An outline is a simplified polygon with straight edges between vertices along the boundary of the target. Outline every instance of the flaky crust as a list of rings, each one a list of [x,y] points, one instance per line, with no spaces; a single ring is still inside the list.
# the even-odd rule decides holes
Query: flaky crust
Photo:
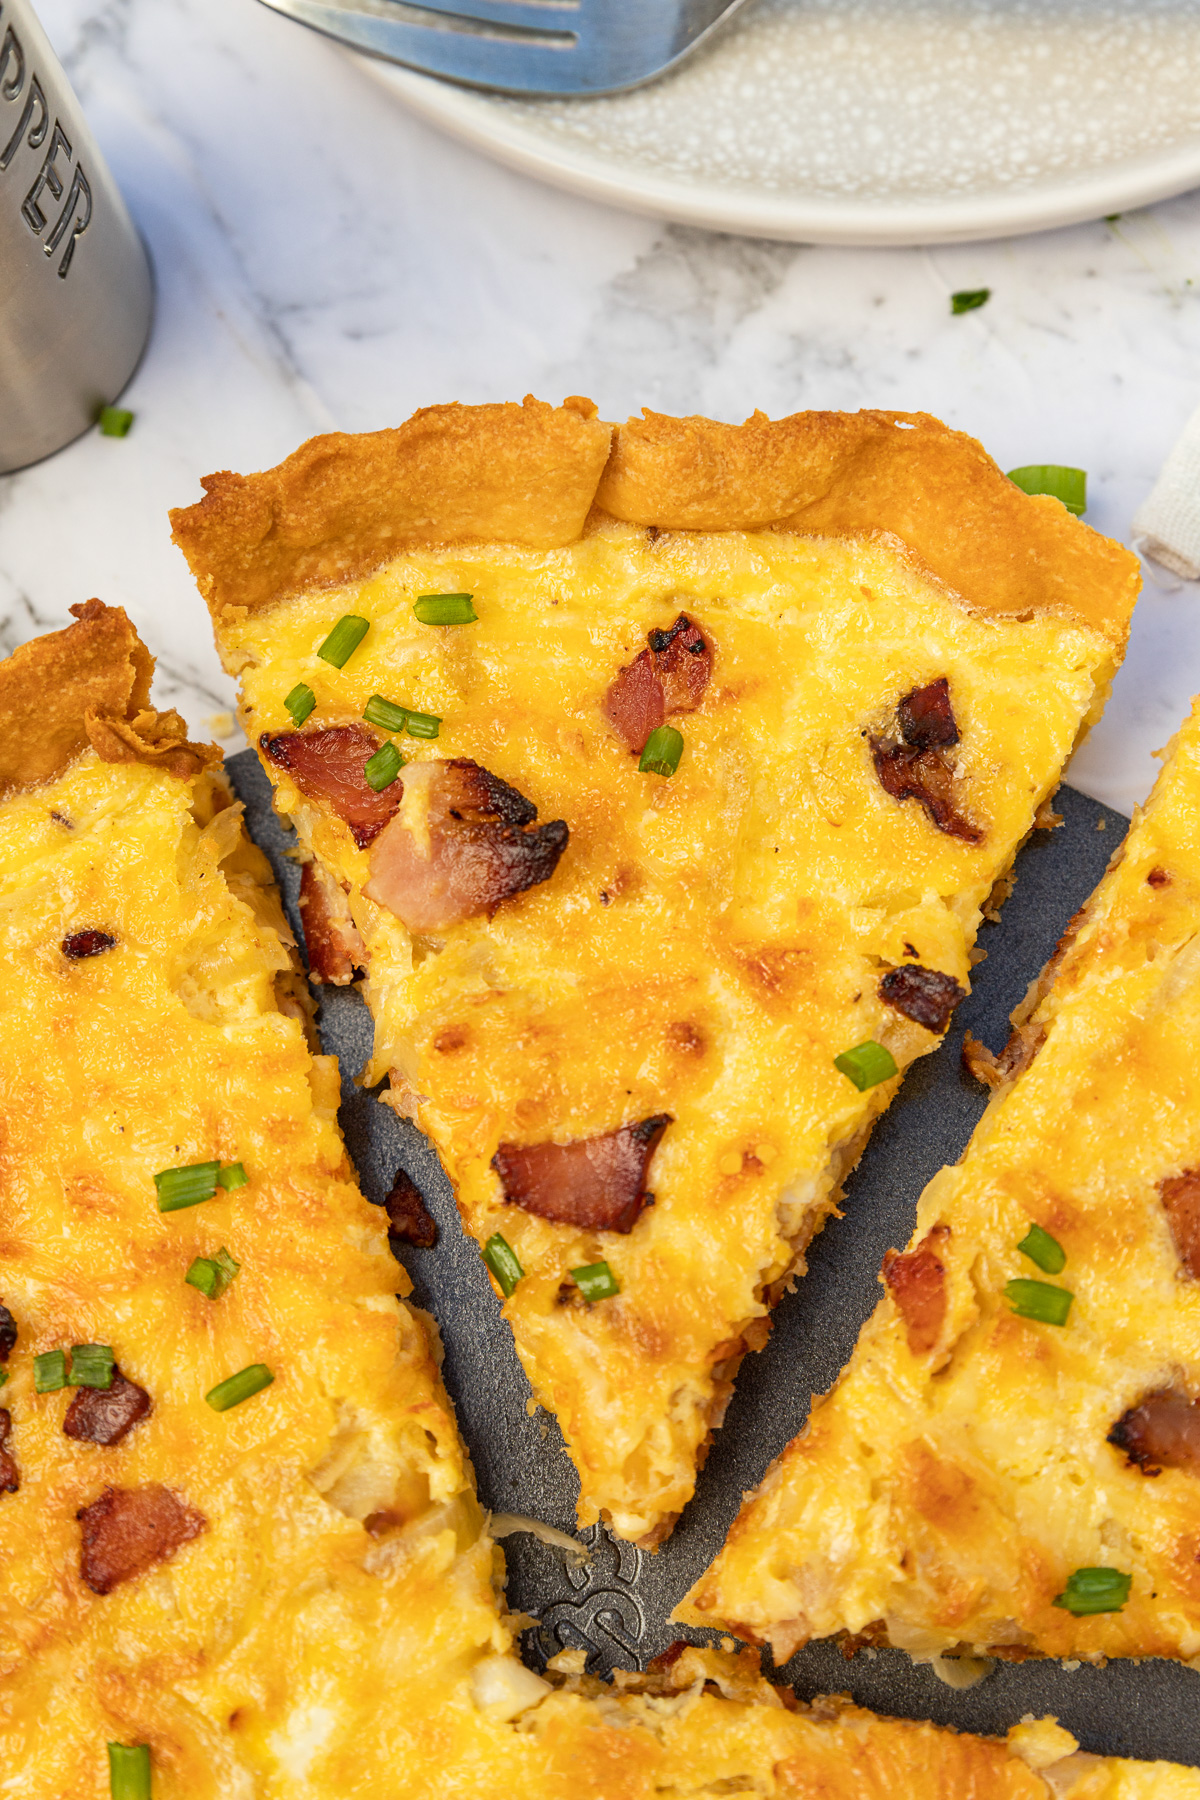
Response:
[[[534,548],[555,548],[580,536],[609,452],[611,428],[596,419],[593,403],[580,399],[556,409],[529,397],[523,405],[437,406],[420,410],[400,428],[359,435],[333,433],[311,439],[275,469],[248,478],[225,471],[204,478],[205,500],[171,514],[175,540],[183,550],[216,620],[233,607],[254,611],[298,590],[357,578],[405,549],[461,540],[499,540]]]
[[[188,743],[185,723],[177,712],[158,712],[147,704],[155,664],[123,610],[94,599],[71,608],[77,623],[19,646],[0,666],[0,796],[53,778],[90,745],[107,762],[141,762],[160,767],[186,780],[221,758],[219,748]]]
[[[836,537],[885,534],[899,540],[921,565],[975,611],[1014,617],[1040,610],[1070,614],[1121,644],[1138,587],[1137,558],[1084,526],[1052,498],[1027,496],[1009,481],[976,441],[921,413],[802,413],[774,422],[757,412],[742,426],[652,413],[613,428],[597,420],[592,403],[575,397],[558,409],[529,398],[521,405],[428,407],[395,431],[315,437],[274,470],[247,477],[225,472],[205,478],[206,499],[171,514],[175,535],[216,621],[267,606],[298,591],[360,577],[402,551],[470,541],[502,541],[546,550],[574,542],[598,514],[649,527],[711,531],[768,527]]]

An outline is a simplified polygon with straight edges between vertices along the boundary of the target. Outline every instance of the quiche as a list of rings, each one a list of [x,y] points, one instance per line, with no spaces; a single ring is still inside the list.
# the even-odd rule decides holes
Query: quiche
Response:
[[[121,612],[90,602],[67,631],[30,643],[0,666],[0,1058],[0,1368],[0,1749],[6,1789],[52,1800],[347,1800],[348,1795],[493,1800],[649,1800],[666,1792],[867,1800],[984,1794],[999,1800],[1197,1800],[1197,1771],[1086,1756],[1052,1719],[1021,1722],[1000,1742],[876,1717],[835,1698],[800,1707],[761,1678],[755,1657],[679,1645],[652,1670],[606,1687],[583,1676],[569,1652],[542,1678],[520,1664],[498,1587],[503,1573],[437,1373],[432,1328],[396,1295],[407,1283],[387,1250],[385,1213],[360,1195],[336,1126],[337,1067],[312,1051],[284,915],[211,749],[187,743],[182,721],[149,706],[150,659]]]
[[[1014,1033],[1001,1059],[971,1046],[972,1063],[997,1089],[964,1157],[925,1188],[909,1248],[886,1257],[885,1291],[843,1375],[743,1508],[717,1561],[694,1590],[682,1614],[771,1643],[780,1660],[808,1638],[843,1632],[929,1656],[962,1647],[1000,1656],[1200,1658],[1200,1077],[1195,1054],[1200,1011],[1200,704],[1178,734],[1149,802],[1092,898],[1072,922],[1044,976],[1014,1017]]]
[[[812,414],[735,426],[651,416],[614,430],[575,399],[562,406],[432,407],[393,432],[316,438],[272,472],[208,477],[206,499],[173,515],[174,530],[208,602],[225,665],[240,678],[243,721],[308,856],[303,903],[313,970],[340,981],[364,970],[376,1044],[365,1078],[432,1136],[492,1275],[537,1402],[556,1414],[580,1478],[578,1516],[652,1548],[685,1506],[742,1354],[765,1341],[771,1313],[909,1062],[935,1048],[968,984],[975,931],[1119,663],[1138,578],[1131,555],[1005,479],[976,444],[925,416]]]

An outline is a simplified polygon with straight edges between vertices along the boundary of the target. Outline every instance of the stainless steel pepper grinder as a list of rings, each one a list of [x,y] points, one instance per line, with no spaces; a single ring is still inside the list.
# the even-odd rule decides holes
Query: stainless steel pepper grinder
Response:
[[[138,363],[149,332],[154,300],[148,259],[122,199],[88,129],[77,101],[28,0],[0,0],[0,474],[23,467],[52,453],[82,433],[119,394]]]

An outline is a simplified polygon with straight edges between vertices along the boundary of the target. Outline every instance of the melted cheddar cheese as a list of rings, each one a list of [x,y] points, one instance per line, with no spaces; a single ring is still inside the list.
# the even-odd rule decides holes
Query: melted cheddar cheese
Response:
[[[869,1039],[885,1045],[901,1070],[938,1039],[879,998],[880,975],[910,958],[965,985],[981,912],[1106,693],[1115,651],[1099,630],[1047,612],[1016,621],[972,614],[887,541],[813,539],[776,532],[650,532],[608,521],[565,549],[539,553],[498,545],[405,555],[365,580],[222,619],[222,654],[240,674],[249,737],[294,729],[283,700],[298,682],[317,696],[305,729],[356,722],[374,694],[443,718],[436,744],[396,740],[409,758],[471,757],[570,828],[570,843],[550,880],[438,935],[413,939],[393,914],[366,897],[371,853],[269,759],[278,805],[345,889],[370,958],[367,994],[377,1025],[371,1080],[391,1072],[393,1102],[416,1113],[442,1154],[467,1226],[482,1245],[498,1231],[515,1250],[525,1274],[504,1308],[538,1401],[556,1412],[580,1476],[579,1520],[606,1519],[620,1536],[658,1542],[691,1494],[706,1433],[720,1422],[739,1355],[765,1338],[769,1307],[827,1214],[896,1080],[859,1092],[833,1059]],[[663,1112],[673,1117],[648,1170],[654,1201],[628,1235],[582,1231],[507,1204],[491,1161],[499,1145],[584,1140]],[[673,717],[686,746],[672,779],[642,773],[601,710],[609,684],[682,609],[713,647],[713,675],[698,710]],[[954,753],[961,804],[982,833],[978,844],[939,831],[921,805],[885,793],[873,764],[870,735],[894,732],[897,702],[913,688],[945,677],[961,737]],[[479,623],[445,630],[416,622],[417,595],[470,591]],[[343,613],[369,620],[367,637],[339,671],[316,652]],[[571,1285],[569,1270],[604,1259],[620,1284],[619,1297],[589,1304]]]
[[[681,1616],[730,1622],[786,1655],[803,1639],[885,1622],[889,1640],[925,1657],[958,1645],[1094,1660],[1114,1656],[1200,1657],[1200,1459],[1139,1467],[1109,1435],[1148,1396],[1173,1393],[1183,1405],[1200,1395],[1200,1282],[1164,1204],[1164,1186],[1200,1164],[1200,706],[1180,732],[1146,810],[1075,927],[1050,989],[1021,1031],[1037,1050],[1029,1067],[994,1098],[960,1164],[937,1175],[920,1200],[914,1244],[941,1225],[946,1308],[936,1344],[914,1355],[896,1298],[882,1299],[841,1379],[744,1508],[718,1561],[697,1586]],[[1112,1610],[1079,1616],[1059,1603],[1075,1570],[1098,1568],[1129,1578],[1128,1598]],[[1018,1315],[1003,1290],[1023,1277],[1073,1294],[1065,1325]],[[1062,1269],[1046,1273],[1017,1249],[1035,1223],[1066,1253]]]
[[[569,1652],[546,1680],[521,1665],[496,1589],[503,1562],[486,1531],[422,1320],[395,1296],[406,1280],[387,1252],[383,1215],[358,1193],[336,1125],[337,1068],[311,1052],[289,996],[288,934],[262,858],[246,841],[220,776],[184,780],[136,760],[113,764],[87,750],[64,775],[0,803],[0,1223],[0,1283],[9,1429],[0,1519],[0,1787],[44,1800],[101,1800],[109,1791],[106,1743],[148,1748],[154,1800],[557,1800],[650,1800],[667,1792],[851,1800],[955,1800],[974,1792],[1005,1800],[1138,1800],[1148,1793],[1197,1800],[1200,1776],[1179,1768],[1086,1758],[1051,1720],[1015,1726],[1007,1744],[871,1716],[836,1699],[793,1710],[758,1674],[756,1658],[688,1648],[663,1671],[606,1687],[585,1677]],[[148,1486],[167,1490],[201,1522],[185,1541],[101,1594],[83,1580],[81,1509]],[[107,1344],[153,1407],[117,1444],[80,1441],[62,1430],[73,1390],[36,1391],[34,1357],[82,1343]],[[248,1183],[181,1211],[159,1212],[153,1174],[199,1160],[241,1161]],[[203,1400],[215,1381],[262,1360],[275,1381],[238,1407],[217,1414]],[[191,1259],[224,1246],[241,1265],[229,1289],[212,1301],[184,1282]]]

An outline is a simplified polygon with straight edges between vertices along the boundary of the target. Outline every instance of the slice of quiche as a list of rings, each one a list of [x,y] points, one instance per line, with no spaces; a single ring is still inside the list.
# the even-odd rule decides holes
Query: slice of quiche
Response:
[[[0,1765],[9,1788],[50,1800],[109,1794],[107,1743],[116,1745],[112,1794],[142,1800],[140,1762],[152,1759],[155,1800],[345,1793],[331,1774],[309,1787],[303,1772],[325,1740],[359,1731],[380,1698],[335,1665],[339,1630],[370,1636],[385,1612],[392,1651],[419,1661],[431,1620],[439,1620],[447,1655],[464,1661],[507,1644],[491,1591],[493,1552],[423,1326],[394,1296],[406,1280],[388,1252],[380,1212],[359,1195],[336,1125],[339,1073],[306,1042],[307,991],[264,857],[246,840],[215,750],[187,743],[182,720],[149,706],[151,661],[122,612],[91,601],[68,630],[28,644],[0,666]],[[452,1679],[447,1667],[413,1679],[413,1702],[436,1707]]]
[[[521,1665],[495,1585],[501,1573],[420,1318],[394,1296],[406,1280],[387,1252],[384,1213],[360,1197],[334,1120],[339,1087],[333,1060],[310,1053],[282,912],[213,755],[149,705],[150,660],[122,613],[91,602],[71,629],[27,645],[0,667],[0,1113],[4,1150],[0,1173],[0,1762],[6,1791],[57,1800],[345,1800],[348,1795],[463,1800],[637,1800],[688,1792],[841,1800],[956,1800],[973,1793],[999,1800],[1198,1800],[1200,1774],[1175,1766],[1093,1758],[1050,1719],[1016,1725],[1005,1743],[877,1717],[832,1698],[801,1708],[758,1676],[756,1657],[683,1647],[612,1689],[585,1677],[567,1652],[546,1680]]]
[[[962,1646],[1007,1657],[1200,1657],[1200,1071],[1200,704],[1178,735],[1145,812],[1014,1021],[1016,1030],[1000,1063],[974,1046],[974,1066],[999,1087],[963,1159],[926,1187],[909,1249],[884,1261],[886,1295],[865,1327],[849,1367],[744,1507],[718,1560],[694,1590],[683,1615],[770,1642],[780,1660],[806,1639],[844,1631],[927,1655]]]
[[[737,426],[650,416],[614,431],[578,399],[563,406],[434,407],[393,432],[316,439],[268,474],[209,477],[207,499],[172,518],[242,691],[243,722],[310,857],[303,900],[313,967],[338,981],[364,969],[377,1032],[369,1081],[390,1075],[390,1101],[431,1133],[494,1278],[537,1400],[556,1413],[580,1476],[579,1519],[654,1546],[685,1504],[741,1354],[765,1341],[770,1313],[909,1062],[935,1047],[966,987],[976,926],[1099,707],[1121,653],[1137,582],[1134,560],[1049,501],[1021,494],[970,440],[923,416],[813,414]]]

